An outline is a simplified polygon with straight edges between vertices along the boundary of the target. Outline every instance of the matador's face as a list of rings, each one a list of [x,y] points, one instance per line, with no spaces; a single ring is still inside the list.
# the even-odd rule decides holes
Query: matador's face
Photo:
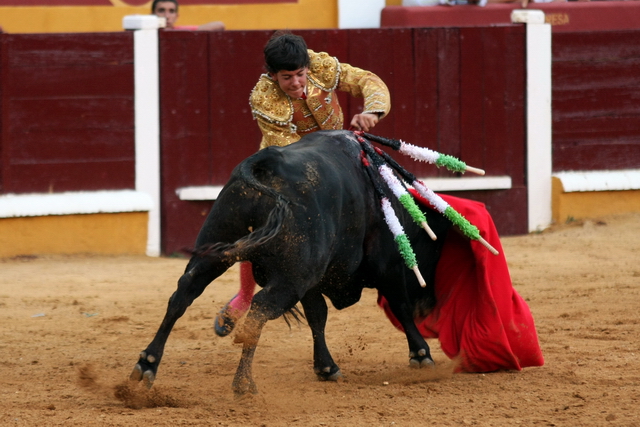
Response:
[[[293,71],[281,70],[274,74],[272,72],[270,75],[279,85],[282,90],[291,97],[295,99],[302,98],[307,84],[307,78],[308,68],[304,67]]]

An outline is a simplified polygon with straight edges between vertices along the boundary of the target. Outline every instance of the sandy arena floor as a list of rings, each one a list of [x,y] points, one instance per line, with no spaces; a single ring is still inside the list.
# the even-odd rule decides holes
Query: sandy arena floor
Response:
[[[560,226],[542,233],[502,239],[515,288],[528,302],[535,318],[546,364],[539,368],[487,374],[451,374],[452,366],[435,341],[430,342],[438,367],[433,370],[409,370],[405,337],[394,329],[375,304],[375,291],[366,291],[360,303],[343,311],[331,310],[327,330],[329,346],[346,379],[339,383],[317,381],[312,369],[311,334],[305,325],[289,328],[282,319],[270,322],[263,333],[255,358],[254,375],[260,394],[236,400],[230,386],[242,350],[231,337],[218,338],[211,328],[216,311],[236,292],[238,272],[235,267],[211,285],[179,321],[171,337],[152,392],[128,386],[127,379],[140,353],[152,338],[165,311],[166,305],[187,262],[183,259],[132,257],[27,257],[0,260],[0,426],[362,426],[476,425],[481,426],[640,426],[640,213]]]

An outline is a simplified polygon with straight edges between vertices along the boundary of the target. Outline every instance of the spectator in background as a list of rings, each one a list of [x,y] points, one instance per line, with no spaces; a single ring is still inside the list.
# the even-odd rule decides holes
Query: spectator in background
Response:
[[[196,30],[205,31],[220,31],[225,29],[224,23],[220,21],[215,21],[200,25],[188,26],[181,26],[175,25],[179,15],[179,7],[178,0],[153,0],[151,8],[151,13],[157,16],[166,18],[166,29],[196,31]]]

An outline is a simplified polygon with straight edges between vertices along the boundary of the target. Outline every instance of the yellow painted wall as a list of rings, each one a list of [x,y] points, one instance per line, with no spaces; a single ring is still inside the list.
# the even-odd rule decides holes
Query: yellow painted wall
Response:
[[[555,223],[561,224],[571,220],[594,218],[615,214],[634,212],[640,212],[640,190],[608,191],[565,192],[561,180],[556,177],[552,177],[552,218]]]
[[[243,5],[199,5],[181,6],[179,10],[180,15],[178,25],[197,25],[212,21],[223,21],[228,30],[242,30],[288,28],[292,29],[325,28],[335,28],[337,24],[337,0],[299,0],[295,3],[247,4]],[[111,0],[114,6],[58,6],[0,7],[0,25],[6,33],[113,32],[122,30],[122,18],[127,15],[140,14],[149,14],[151,2],[141,7],[127,6],[115,0]]]
[[[338,28],[338,0],[299,0],[295,3],[277,3],[234,5],[192,5],[180,7],[178,25],[197,25],[212,21],[223,21],[228,30],[293,29],[321,29]],[[149,14],[151,1],[140,7],[130,7],[117,0],[111,0],[114,6],[50,6],[0,7],[0,26],[6,33],[43,33],[78,32],[113,32],[122,30],[122,18],[127,15],[140,14]],[[400,5],[402,0],[387,0],[386,5]]]
[[[137,254],[142,255],[146,254],[148,213],[144,212],[80,215],[57,215],[37,217],[0,218],[0,259],[20,255],[43,254],[76,254],[87,253],[117,255],[124,254]]]

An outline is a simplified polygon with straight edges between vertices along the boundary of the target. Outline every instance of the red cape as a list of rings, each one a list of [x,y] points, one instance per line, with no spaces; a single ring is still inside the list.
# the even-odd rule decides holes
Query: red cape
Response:
[[[490,215],[482,203],[450,196],[440,195],[452,207],[479,229],[483,238],[501,253],[497,256],[490,253],[480,242],[471,240],[452,230],[448,233],[436,271],[435,286],[437,305],[427,317],[414,319],[418,329],[425,338],[439,338],[443,352],[450,358],[460,356],[461,364],[457,370],[467,372],[487,372],[499,370],[520,370],[525,367],[542,366],[544,362],[533,318],[528,306],[513,287],[497,231]],[[390,320],[399,330],[403,329],[390,310],[387,301],[379,294],[378,302]],[[419,201],[430,207],[429,203],[415,194]]]

